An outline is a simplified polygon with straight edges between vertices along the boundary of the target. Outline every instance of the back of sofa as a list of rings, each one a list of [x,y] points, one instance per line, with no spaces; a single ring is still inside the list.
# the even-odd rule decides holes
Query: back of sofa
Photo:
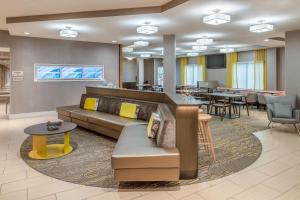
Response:
[[[160,147],[167,148],[175,148],[176,146],[176,133],[175,129],[176,125],[176,121],[172,113],[166,104],[159,103],[157,111],[158,112],[161,118],[161,128],[160,126],[161,132],[160,130],[156,138],[157,145]]]
[[[155,103],[151,102],[132,99],[116,97],[107,96],[103,96],[91,94],[92,95],[82,94],[80,103],[80,107],[83,108],[84,104],[86,98],[99,98],[98,111],[115,115],[119,115],[122,102],[134,103],[139,105],[139,111],[137,117],[137,119],[145,121],[149,121],[150,117],[153,112],[158,112],[161,117],[161,129],[160,134],[158,134],[156,138],[157,146],[165,148],[175,148],[176,144],[176,138],[175,125],[176,127],[175,119],[172,113],[166,104],[162,103]]]
[[[120,111],[121,105],[123,102],[134,103],[139,105],[139,111],[137,115],[137,119],[147,121],[149,121],[152,112],[156,112],[159,104],[150,102],[132,99],[123,98],[107,96],[93,95],[82,94],[82,96],[80,102],[80,108],[84,108],[84,103],[86,98],[99,98],[98,108],[97,109],[98,111],[115,115],[119,115]]]

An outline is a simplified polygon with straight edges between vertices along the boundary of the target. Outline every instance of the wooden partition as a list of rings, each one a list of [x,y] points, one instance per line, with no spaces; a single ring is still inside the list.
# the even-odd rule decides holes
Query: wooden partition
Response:
[[[189,179],[196,178],[198,174],[198,142],[197,138],[198,120],[198,113],[199,105],[197,101],[191,100],[178,94],[170,94],[147,91],[143,91],[123,89],[108,88],[94,87],[86,87],[87,94],[97,94],[105,96],[112,96],[133,99],[163,103],[167,104],[170,110],[173,114],[176,120],[176,146],[179,150],[180,154],[180,179]]]

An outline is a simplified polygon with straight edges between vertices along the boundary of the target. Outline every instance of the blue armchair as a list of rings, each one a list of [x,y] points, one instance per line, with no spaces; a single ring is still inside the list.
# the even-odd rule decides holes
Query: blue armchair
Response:
[[[298,125],[300,122],[300,110],[296,109],[296,96],[265,96],[267,105],[267,113],[269,121],[268,128],[273,123],[289,124],[293,124],[299,135],[300,133]]]

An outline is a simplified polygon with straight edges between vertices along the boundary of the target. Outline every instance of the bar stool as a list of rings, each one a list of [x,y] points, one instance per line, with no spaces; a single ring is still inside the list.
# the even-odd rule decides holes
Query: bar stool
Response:
[[[209,122],[212,118],[211,116],[207,114],[203,114],[203,110],[199,109],[198,118],[198,132],[199,144],[202,144],[205,150],[207,150],[209,154],[212,158],[214,162],[216,161],[216,157],[213,144],[210,127],[209,126]]]

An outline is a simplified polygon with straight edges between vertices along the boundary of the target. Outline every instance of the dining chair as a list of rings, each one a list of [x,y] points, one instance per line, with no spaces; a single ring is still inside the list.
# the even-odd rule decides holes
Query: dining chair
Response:
[[[230,104],[226,101],[224,97],[212,97],[210,101],[210,106],[209,104],[210,111],[209,109],[209,114],[211,114],[213,110],[214,107],[215,111],[215,115],[220,115],[221,119],[222,122],[224,118],[224,117],[226,114],[226,109],[230,107],[232,105]],[[224,101],[219,101],[222,100]]]
[[[247,115],[250,116],[249,109],[249,105],[247,101],[247,97],[243,97],[236,99],[232,102],[233,106],[237,113],[237,108],[238,110],[238,114],[240,118],[241,115],[241,107],[245,107],[246,106]]]
[[[259,109],[260,111],[263,106],[263,109],[266,109],[266,101],[265,94],[262,94],[258,93],[257,96]]]

